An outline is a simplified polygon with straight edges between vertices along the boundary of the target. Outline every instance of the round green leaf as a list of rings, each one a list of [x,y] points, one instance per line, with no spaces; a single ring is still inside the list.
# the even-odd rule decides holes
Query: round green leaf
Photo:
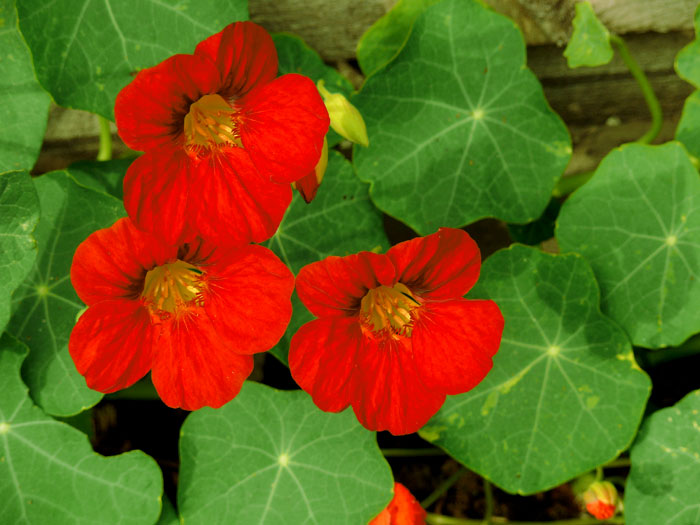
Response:
[[[556,234],[562,252],[575,251],[582,254],[592,266],[601,288],[603,312],[625,327],[634,345],[653,348],[678,345],[691,335],[700,331],[700,281],[700,180],[683,147],[678,142],[659,146],[627,145],[613,151],[603,159],[592,178],[565,202],[559,216]]]
[[[631,468],[625,491],[625,516],[627,525],[646,525],[651,523],[661,525],[688,525],[700,522],[700,440],[700,390],[696,390],[672,407],[657,411],[645,421],[631,450]]]
[[[0,281],[0,334],[5,327],[10,318],[10,307],[11,295],[27,276],[35,261],[37,253],[36,242],[32,234],[39,219],[39,201],[30,175],[25,170],[0,174],[0,271],[4,277]]]
[[[108,458],[100,456],[93,451],[86,436],[69,425],[48,417],[32,402],[20,377],[20,369],[28,348],[6,333],[0,340],[0,384],[4,385],[0,399],[0,502],[0,522],[8,524],[26,523],[59,525],[96,524],[150,525],[156,521],[160,512],[162,488],[162,475],[155,461],[139,450]]]
[[[332,523],[336,525],[366,523],[386,506],[392,497],[393,481],[390,468],[377,447],[374,434],[361,427],[350,410],[337,415],[321,412],[306,393],[299,391],[278,391],[260,384],[247,381],[236,399],[217,410],[206,408],[190,414],[182,427],[180,443],[181,468],[178,489],[178,506],[182,521],[191,525],[240,523],[273,524]]]
[[[361,251],[383,251],[388,248],[389,242],[384,232],[381,214],[369,201],[367,186],[356,178],[348,161],[339,153],[330,151],[327,171],[315,199],[308,205],[297,192],[275,235],[265,243],[295,274],[305,265],[325,258],[331,255],[343,256]],[[310,321],[313,317],[294,294],[292,298],[293,316],[287,331],[272,353],[286,365],[290,339],[302,324]]]
[[[613,50],[610,44],[610,34],[606,27],[597,18],[590,3],[586,2],[576,3],[576,15],[573,21],[574,31],[564,52],[569,67],[574,68],[584,66],[594,67],[609,63],[613,56]]]
[[[59,105],[90,111],[114,120],[113,108],[116,95],[140,69],[153,66],[175,53],[192,53],[198,42],[221,30],[230,22],[248,19],[247,0],[223,2],[215,0],[184,0],[176,2],[153,0],[127,0],[96,2],[89,0],[23,0],[18,3],[20,28],[32,52],[37,77]]]
[[[428,7],[438,2],[440,0],[399,0],[389,12],[378,20],[362,35],[357,47],[357,60],[365,76],[369,76],[391,60],[398,52],[404,44],[417,17]]]
[[[17,13],[14,0],[0,0],[0,123],[0,172],[32,168],[38,156],[46,129],[50,97],[42,88],[36,79],[29,50],[19,30],[17,22]]]
[[[274,34],[273,38],[278,56],[278,71],[279,75],[290,73],[295,73],[307,76],[316,83],[320,80],[324,81],[325,87],[332,93],[341,93],[348,98],[353,91],[353,86],[347,79],[336,70],[326,65],[316,51],[311,48],[301,39],[295,36],[287,34]],[[343,138],[333,130],[329,129],[328,138],[329,148],[338,143]]]
[[[700,88],[700,42],[697,37],[700,33],[700,5],[695,11],[695,27],[696,39],[682,49],[677,56],[675,61],[674,66],[679,76],[695,86],[696,88]]]
[[[492,369],[483,382],[470,392],[448,398],[441,410],[420,432],[421,436],[443,448],[456,459],[510,493],[530,494],[551,488],[614,458],[630,444],[640,421],[650,389],[650,380],[636,365],[628,339],[620,328],[598,310],[599,292],[590,267],[578,255],[554,256],[519,244],[490,256],[484,264],[480,279],[469,298],[490,298],[498,304],[505,318],[503,338]]]
[[[31,351],[24,365],[23,376],[32,394],[32,398],[49,414],[61,416],[73,415],[98,402],[103,395],[88,388],[83,377],[78,373],[69,354],[67,344],[78,313],[84,308],[70,282],[70,269],[74,252],[79,244],[93,231],[109,226],[125,214],[121,201],[109,195],[81,186],[65,171],[51,173],[35,179],[41,210],[41,218],[35,232],[39,249],[36,263],[28,278],[16,293],[16,304],[8,330],[26,343]]]
[[[352,99],[366,121],[370,144],[368,148],[354,147],[354,163],[359,178],[372,183],[369,195],[379,208],[404,222],[421,234],[432,233],[439,226],[460,227],[483,217],[494,216],[509,222],[528,222],[540,216],[547,204],[556,181],[564,170],[571,154],[570,138],[564,124],[546,103],[541,87],[532,72],[525,67],[525,47],[522,36],[513,22],[471,0],[444,0],[429,8],[418,18],[406,43],[396,58],[383,69],[368,78],[359,94]]]

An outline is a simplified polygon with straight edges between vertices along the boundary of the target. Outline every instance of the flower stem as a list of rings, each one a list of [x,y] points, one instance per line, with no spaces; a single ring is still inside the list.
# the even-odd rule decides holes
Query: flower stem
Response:
[[[428,508],[466,473],[467,469],[465,467],[461,467],[458,471],[451,475],[449,478],[439,485],[436,490],[421,502],[421,506],[424,508]]]
[[[109,121],[105,118],[98,115],[98,119],[100,128],[100,136],[99,149],[97,157],[97,161],[104,161],[112,159],[112,141]]]
[[[611,461],[601,466],[603,469],[612,468],[628,467],[632,464],[629,457],[622,457],[624,458],[619,458]]]
[[[616,35],[610,33],[610,41],[616,48],[621,58],[624,62],[639,85],[641,89],[652,117],[652,124],[650,129],[641,137],[636,142],[644,144],[649,144],[657,137],[661,129],[662,121],[662,112],[660,104],[652,88],[646,75],[631,55],[627,46],[623,39]]]
[[[654,350],[640,348],[636,350],[636,358],[644,364],[645,368],[652,368],[666,362],[695,355],[700,353],[700,336],[695,335],[679,346],[675,347],[670,347],[661,352]]]
[[[446,454],[443,450],[436,448],[416,448],[412,449],[394,448],[387,448],[385,449],[381,449],[382,454],[386,457],[409,457],[432,456],[441,456]]]
[[[552,197],[559,198],[567,195],[571,193],[587,182],[593,175],[595,171],[588,171],[569,176],[561,177],[558,181],[552,193]]]
[[[495,517],[491,519],[493,525],[624,525],[624,517],[617,517],[606,520],[598,520],[587,517],[552,521],[511,521],[505,518],[499,517]],[[430,525],[483,525],[483,520],[479,519],[458,518],[432,513],[428,513],[426,519],[426,523]]]

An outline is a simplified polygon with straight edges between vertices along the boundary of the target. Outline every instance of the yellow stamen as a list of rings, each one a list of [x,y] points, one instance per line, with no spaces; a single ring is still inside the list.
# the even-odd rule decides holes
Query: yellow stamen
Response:
[[[205,273],[194,265],[177,259],[175,262],[158,266],[147,272],[144,282],[144,287],[141,296],[152,314],[162,319],[168,319],[173,316],[178,317],[190,310],[192,307],[203,306],[206,289]]]
[[[197,154],[200,149],[204,148],[213,149],[224,146],[234,146],[241,147],[242,145],[238,132],[238,125],[236,117],[236,110],[227,103],[220,95],[215,94],[203,95],[199,100],[190,105],[190,109],[184,120],[185,140],[186,140],[185,149],[191,154]]]
[[[421,306],[420,300],[415,297],[408,287],[400,282],[391,287],[383,285],[368,291],[361,301],[360,317],[364,326],[376,333],[384,332],[397,340],[399,336],[410,337],[412,332],[413,322],[417,313],[415,309]]]

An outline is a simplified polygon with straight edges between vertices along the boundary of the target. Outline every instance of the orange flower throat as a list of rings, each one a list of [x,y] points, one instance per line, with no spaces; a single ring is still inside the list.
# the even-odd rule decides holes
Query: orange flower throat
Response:
[[[194,265],[180,260],[159,266],[147,272],[144,283],[144,287],[141,296],[144,300],[146,305],[151,313],[163,319],[167,319],[173,316],[178,317],[195,306],[203,306],[206,288],[205,273]]]
[[[392,287],[382,285],[368,291],[361,301],[360,318],[364,326],[376,333],[384,332],[390,334],[392,338],[397,339],[401,336],[410,337],[417,312],[415,309],[421,306],[421,302],[414,296],[408,287],[401,283],[397,283]]]
[[[199,100],[190,105],[190,109],[184,120],[185,148],[190,154],[197,154],[201,148],[213,149],[225,146],[232,146],[241,147],[242,145],[237,129],[237,120],[235,116],[236,110],[227,103],[224,98],[216,94],[203,95]]]

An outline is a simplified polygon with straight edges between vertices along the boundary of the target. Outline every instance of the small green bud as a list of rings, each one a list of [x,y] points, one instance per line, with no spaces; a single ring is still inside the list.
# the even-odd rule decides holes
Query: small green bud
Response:
[[[351,142],[367,147],[369,143],[366,126],[362,117],[358,110],[340,93],[330,93],[324,86],[324,82],[322,79],[318,81],[317,87],[324,100],[328,112],[330,117],[330,124],[333,130]]]

